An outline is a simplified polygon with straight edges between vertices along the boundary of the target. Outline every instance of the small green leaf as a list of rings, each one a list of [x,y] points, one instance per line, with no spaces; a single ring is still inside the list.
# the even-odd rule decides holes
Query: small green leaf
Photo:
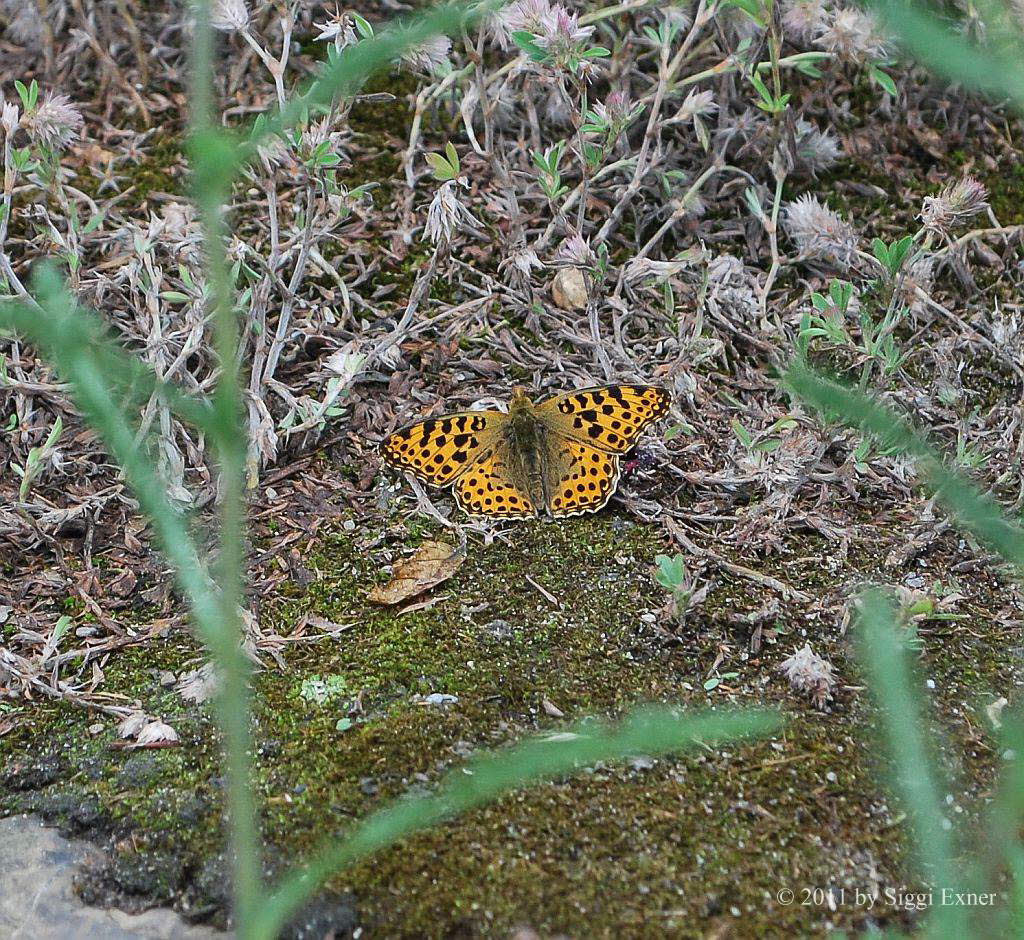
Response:
[[[752,447],[753,439],[751,435],[737,419],[733,419],[731,423],[731,427],[735,435],[743,445],[748,448]]]
[[[895,82],[889,74],[876,66],[872,66],[869,73],[871,78],[885,90],[889,94],[895,98],[898,94]]]
[[[548,58],[548,53],[536,43],[534,34],[524,31],[516,31],[512,33],[512,39],[516,44],[532,61],[539,62],[545,62]]]

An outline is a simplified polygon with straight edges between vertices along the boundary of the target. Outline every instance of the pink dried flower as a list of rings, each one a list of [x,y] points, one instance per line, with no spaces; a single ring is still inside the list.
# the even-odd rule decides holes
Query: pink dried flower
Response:
[[[604,102],[596,103],[593,108],[594,112],[607,123],[613,126],[623,123],[629,116],[632,110],[631,101],[628,92],[620,90],[609,94]]]
[[[50,147],[65,146],[79,135],[84,122],[81,113],[66,95],[55,95],[48,93],[42,102],[30,113],[26,114],[22,123],[31,138]]]
[[[841,60],[859,65],[884,56],[886,52],[884,37],[880,33],[878,24],[875,18],[867,12],[852,7],[835,10],[826,27],[818,37],[817,44]]]
[[[560,4],[551,5],[549,0],[518,0],[506,8],[497,18],[496,35],[503,48],[508,48],[516,32],[528,32],[538,47],[547,53],[551,64],[558,68],[571,68],[585,76],[596,66],[593,60],[581,58],[588,39],[594,33],[594,26],[580,26],[577,14],[568,10]]]
[[[565,239],[560,246],[555,261],[559,264],[588,268],[593,267],[597,264],[597,257],[589,244],[589,241],[577,233]]]
[[[779,668],[796,691],[809,695],[816,707],[821,708],[832,698],[832,690],[836,684],[832,665],[814,652],[808,642],[782,663]]]
[[[856,247],[856,234],[849,223],[808,193],[787,204],[785,211],[784,226],[788,234],[795,242],[800,253],[805,257],[819,259],[848,266]]]
[[[215,29],[226,32],[230,32],[247,29],[250,21],[250,15],[245,0],[214,0],[210,9],[210,25]]]
[[[516,0],[503,8],[495,19],[495,34],[501,48],[508,48],[512,43],[512,34],[516,32],[526,32],[536,35],[542,32],[552,13],[549,0]]]
[[[556,57],[562,54],[576,52],[594,32],[594,26],[580,26],[577,14],[569,11],[557,4],[550,9],[542,24],[542,28],[537,34],[537,44]]]
[[[953,183],[947,184],[937,196],[924,198],[920,217],[926,227],[938,232],[946,232],[954,226],[965,221],[974,215],[988,208],[986,187],[974,177],[968,175]]]
[[[432,74],[442,74],[450,64],[448,57],[451,48],[451,41],[447,36],[439,35],[431,38],[422,43],[407,49],[401,56],[402,63],[412,70]]]

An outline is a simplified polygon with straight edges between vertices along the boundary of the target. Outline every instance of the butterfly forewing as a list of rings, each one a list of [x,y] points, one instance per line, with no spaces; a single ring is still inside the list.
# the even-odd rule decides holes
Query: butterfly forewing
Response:
[[[505,443],[499,443],[489,452],[477,459],[455,483],[453,491],[459,506],[471,515],[505,518],[528,518],[536,515],[536,508],[526,490],[516,485],[511,467],[511,461]]]
[[[410,471],[428,484],[442,486],[452,483],[476,460],[495,444],[508,420],[508,415],[497,411],[481,411],[445,415],[413,424],[396,432],[384,440],[381,446],[382,456],[393,465]]]
[[[565,436],[612,454],[625,453],[634,445],[644,429],[664,414],[670,405],[670,395],[658,386],[626,385],[611,385],[585,389],[552,397],[537,406],[537,416],[551,429]]]

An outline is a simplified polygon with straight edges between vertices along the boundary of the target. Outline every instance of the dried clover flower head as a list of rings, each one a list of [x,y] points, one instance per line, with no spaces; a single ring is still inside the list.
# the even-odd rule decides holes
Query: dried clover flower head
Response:
[[[322,23],[313,23],[314,27],[320,31],[315,38],[316,41],[331,41],[339,51],[358,42],[359,38],[352,18],[348,13],[339,11],[327,17],[326,21]]]
[[[886,53],[885,40],[880,31],[877,20],[869,13],[853,7],[836,9],[817,39],[817,44],[841,60],[856,64],[863,64],[871,60],[883,57]]]
[[[54,95],[49,92],[40,104],[31,112],[27,113],[22,121],[22,125],[33,140],[50,147],[66,146],[69,142],[78,136],[84,123],[81,113],[66,95]]]
[[[984,185],[973,177],[968,175],[953,183],[947,184],[937,196],[924,198],[920,217],[926,227],[935,231],[944,233],[978,213],[988,208],[987,191]]]
[[[676,114],[670,119],[670,123],[680,123],[690,121],[696,117],[713,114],[719,108],[714,99],[714,93],[708,90],[702,91],[692,89],[684,100]]]
[[[516,32],[528,32],[538,36],[545,28],[545,24],[551,16],[551,6],[549,0],[516,0],[503,8],[495,19],[495,34],[501,48],[508,48],[512,43],[512,34]]]
[[[226,32],[230,32],[247,29],[250,21],[249,11],[244,0],[214,0],[210,9],[210,25],[215,29]]]
[[[553,5],[547,0],[517,0],[505,8],[496,18],[495,32],[499,45],[506,49],[513,43],[513,36],[517,31],[532,34],[537,45],[546,52],[556,67],[565,68],[571,59],[584,76],[595,68],[593,60],[578,61],[586,42],[594,31],[594,26],[580,26],[577,14],[558,4]]]
[[[401,62],[412,70],[432,74],[439,74],[445,71],[450,65],[448,57],[451,47],[451,41],[446,35],[434,36],[420,44],[409,48],[401,55]]]
[[[628,118],[631,112],[631,100],[627,91],[618,90],[609,94],[603,102],[596,103],[593,107],[594,112],[609,124],[614,126],[623,122]]]
[[[785,36],[805,43],[814,39],[826,29],[826,21],[827,13],[822,0],[794,0],[786,4],[782,17],[782,22]]]
[[[809,695],[816,706],[820,708],[832,697],[832,690],[836,684],[832,665],[814,652],[808,642],[782,663],[779,668],[796,691]]]
[[[466,223],[476,222],[468,209],[459,200],[455,180],[448,180],[439,187],[428,209],[424,235],[438,248],[448,248],[456,232]]]
[[[11,135],[17,130],[20,120],[20,110],[17,104],[11,102],[3,101],[0,111],[0,124],[7,135]]]
[[[43,41],[45,20],[40,14],[41,8],[34,3],[25,2],[25,0],[0,0],[0,13],[3,19],[5,38],[12,40],[17,43],[27,45]]]
[[[538,44],[552,55],[556,57],[562,54],[577,52],[583,43],[593,34],[595,26],[579,26],[577,14],[569,11],[560,5],[554,5],[542,22],[542,29],[537,35]]]
[[[841,153],[837,140],[828,130],[822,131],[811,122],[798,118],[795,123],[793,136],[798,164],[799,168],[813,176],[833,165]],[[783,158],[790,157],[788,146],[783,145]]]
[[[805,194],[787,205],[785,210],[784,227],[797,246],[800,253],[806,257],[837,263],[844,267],[849,265],[856,247],[856,235],[851,225],[834,211],[822,204],[813,196]]]
[[[587,240],[577,233],[565,239],[560,246],[556,256],[556,263],[587,268],[594,267],[597,263],[597,257]]]
[[[524,277],[529,278],[533,269],[542,269],[544,265],[533,248],[525,246],[512,251],[499,265],[500,270],[511,268],[518,272]]]

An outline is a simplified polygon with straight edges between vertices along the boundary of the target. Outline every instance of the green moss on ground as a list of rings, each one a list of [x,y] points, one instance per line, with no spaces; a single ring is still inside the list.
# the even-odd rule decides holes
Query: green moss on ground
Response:
[[[746,580],[719,575],[705,605],[671,643],[656,634],[663,597],[649,576],[658,541],[651,529],[604,516],[520,527],[489,546],[474,545],[464,566],[434,594],[436,604],[403,614],[365,603],[364,594],[387,563],[412,545],[390,544],[377,532],[332,535],[303,561],[316,577],[306,589],[264,600],[265,621],[286,635],[308,613],[346,627],[337,637],[287,648],[288,670],[265,669],[255,679],[256,782],[271,867],[276,870],[395,796],[428,788],[474,750],[497,747],[564,724],[544,709],[548,700],[573,720],[589,714],[616,716],[635,702],[661,700],[690,706],[777,705],[789,716],[785,733],[771,740],[654,761],[639,758],[623,766],[587,768],[572,777],[524,792],[401,843],[332,880],[339,897],[350,891],[368,936],[506,936],[517,924],[577,936],[701,936],[716,928],[802,932],[864,926],[862,909],[778,904],[778,888],[903,885],[899,815],[877,782],[878,758],[870,751],[871,725],[863,695],[844,687],[827,714],[792,696],[776,665],[807,637],[832,658],[846,683],[858,684],[835,627],[784,606],[758,655],[748,652],[749,627],[734,616],[761,608],[772,594]],[[194,915],[222,919],[225,903],[216,740],[208,706],[189,705],[158,682],[162,671],[183,672],[200,660],[194,642],[178,634],[158,645],[126,651],[106,664],[106,685],[172,723],[181,737],[182,747],[140,752],[114,751],[112,722],[93,735],[94,716],[62,706],[37,706],[0,744],[4,773],[0,811],[40,811],[75,831],[108,836],[112,862],[83,886],[88,898],[171,901]],[[966,704],[1013,681],[1012,656],[987,610],[1000,586],[978,582],[961,608],[970,619],[922,627],[937,715],[952,734],[949,760],[964,767],[957,799],[969,816],[991,781],[996,760]],[[822,561],[830,548],[819,535],[804,535],[758,566],[812,594],[842,591]],[[845,584],[880,575],[880,546],[861,546],[842,573]],[[911,914],[887,909],[877,923],[908,924]],[[706,692],[703,684],[720,654],[720,685]],[[451,706],[422,704],[434,692],[459,697]],[[320,705],[309,696],[312,678],[324,680]],[[554,604],[527,580],[527,575],[558,600]]]

